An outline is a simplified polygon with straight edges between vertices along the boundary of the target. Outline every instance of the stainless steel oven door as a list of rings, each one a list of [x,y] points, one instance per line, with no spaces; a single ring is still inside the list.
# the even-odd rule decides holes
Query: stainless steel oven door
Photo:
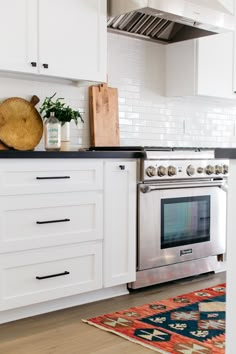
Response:
[[[226,245],[226,193],[221,187],[218,182],[207,182],[204,184],[201,180],[201,184],[186,183],[186,185],[170,183],[164,184],[140,184],[138,187],[138,237],[137,264],[138,270],[142,270],[192,260],[224,253]]]

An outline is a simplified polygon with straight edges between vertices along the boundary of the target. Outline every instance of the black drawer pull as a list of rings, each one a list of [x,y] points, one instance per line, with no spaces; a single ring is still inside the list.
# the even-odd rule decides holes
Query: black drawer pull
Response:
[[[42,66],[46,69],[48,69],[49,65],[47,63],[43,63]]]
[[[67,218],[65,219],[52,220],[46,221],[36,221],[37,224],[44,224],[55,223],[64,222],[68,222],[71,220]]]
[[[42,280],[44,279],[51,278],[61,276],[69,275],[71,273],[67,271],[66,271],[62,273],[55,274],[44,276],[36,276],[37,281],[38,280]]]
[[[53,176],[49,177],[36,177],[37,180],[41,180],[56,179],[69,179],[72,177],[68,176]]]
[[[125,165],[121,165],[119,166],[121,170],[125,170]]]
[[[31,66],[34,67],[36,67],[37,66],[37,62],[31,62]]]

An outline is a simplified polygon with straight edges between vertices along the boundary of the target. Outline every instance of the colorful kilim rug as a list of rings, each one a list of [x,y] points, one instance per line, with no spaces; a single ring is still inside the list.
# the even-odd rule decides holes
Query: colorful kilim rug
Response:
[[[120,336],[130,341],[137,343],[155,351],[160,354],[221,354],[225,353],[225,296],[226,284],[224,283],[212,287],[189,293],[175,297],[108,314],[82,321],[102,329]]]

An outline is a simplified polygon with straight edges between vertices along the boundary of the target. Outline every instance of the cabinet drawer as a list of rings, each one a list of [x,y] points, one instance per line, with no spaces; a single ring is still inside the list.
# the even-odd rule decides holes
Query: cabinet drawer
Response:
[[[82,293],[97,289],[102,288],[102,242],[88,243],[78,245],[49,248],[35,251],[31,251],[14,254],[15,253],[1,255],[0,262],[0,310],[4,310],[28,305],[41,302]]]
[[[38,159],[34,160],[26,159],[14,160],[14,164],[11,158],[1,161],[0,172],[0,195],[31,194],[78,191],[88,190],[95,190],[102,189],[103,185],[103,162],[93,159],[88,160],[80,159]]]
[[[56,245],[101,239],[103,236],[103,199],[102,192],[98,191],[86,192],[62,193],[16,196],[2,196],[0,206],[0,253],[31,249],[39,247],[47,247]]]

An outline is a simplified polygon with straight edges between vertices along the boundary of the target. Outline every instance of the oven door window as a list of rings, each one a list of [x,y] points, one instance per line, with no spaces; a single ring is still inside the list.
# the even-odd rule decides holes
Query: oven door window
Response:
[[[205,196],[198,196],[174,198],[162,199],[161,202],[161,249],[202,242],[210,241],[210,194]]]

